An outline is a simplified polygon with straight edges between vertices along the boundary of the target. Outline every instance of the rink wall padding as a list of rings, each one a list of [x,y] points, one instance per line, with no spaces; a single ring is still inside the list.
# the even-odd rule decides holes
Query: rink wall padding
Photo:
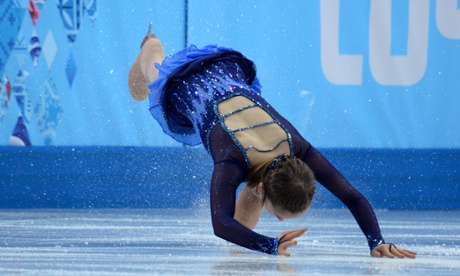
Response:
[[[212,168],[212,160],[203,149],[184,147],[118,147],[93,146],[89,147],[0,147],[0,208],[190,208],[207,206]],[[375,209],[460,209],[460,149],[333,149],[318,149],[339,169],[352,184],[368,198]],[[313,208],[343,208],[342,204],[319,184]]]

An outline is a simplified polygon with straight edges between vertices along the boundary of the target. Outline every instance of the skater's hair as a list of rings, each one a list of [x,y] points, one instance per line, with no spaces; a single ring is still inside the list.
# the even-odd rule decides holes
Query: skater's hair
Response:
[[[311,205],[315,191],[315,179],[312,170],[301,160],[291,156],[284,155],[280,155],[271,162],[267,164],[260,170],[247,178],[247,187],[254,188],[262,181],[264,189],[263,202],[268,199],[274,207],[280,208],[294,214],[305,211]]]

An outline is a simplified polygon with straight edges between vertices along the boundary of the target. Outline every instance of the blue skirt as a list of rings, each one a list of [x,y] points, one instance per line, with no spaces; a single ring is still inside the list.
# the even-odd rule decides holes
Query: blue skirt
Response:
[[[202,143],[201,137],[197,126],[194,125],[194,120],[180,115],[181,110],[173,110],[174,106],[166,104],[165,98],[170,93],[175,93],[174,89],[169,89],[168,81],[182,79],[193,74],[197,70],[204,66],[217,60],[230,59],[237,61],[247,77],[251,90],[260,95],[260,84],[256,76],[256,71],[254,63],[247,59],[240,53],[230,48],[221,47],[214,45],[209,45],[201,48],[191,45],[183,50],[165,58],[161,65],[156,62],[155,66],[159,71],[159,78],[148,86],[150,90],[149,99],[150,102],[149,109],[152,115],[158,122],[166,134],[178,141],[184,144],[194,146]]]

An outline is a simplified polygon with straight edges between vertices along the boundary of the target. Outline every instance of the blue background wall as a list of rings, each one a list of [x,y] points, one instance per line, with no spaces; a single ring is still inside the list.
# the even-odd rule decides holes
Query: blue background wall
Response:
[[[455,207],[459,208],[458,153],[460,146],[460,35],[460,0],[366,1],[356,0],[278,1],[274,0],[246,1],[177,0],[171,1],[106,1],[84,0],[50,1],[8,0],[0,2],[0,77],[0,144],[7,144],[19,115],[25,119],[31,143],[36,146],[60,146],[57,148],[32,149],[28,157],[20,154],[23,150],[1,149],[3,185],[35,184],[31,177],[27,181],[19,177],[28,171],[23,167],[11,168],[12,164],[28,163],[36,157],[46,163],[58,158],[42,152],[59,153],[68,162],[68,168],[90,169],[96,162],[79,167],[68,160],[71,148],[83,150],[119,147],[121,151],[133,148],[161,150],[168,147],[182,149],[180,145],[164,134],[148,113],[147,102],[135,102],[130,98],[127,88],[127,72],[138,51],[149,22],[153,22],[153,31],[162,39],[166,53],[172,53],[191,43],[198,45],[215,44],[234,47],[256,62],[265,97],[298,128],[301,133],[318,148],[336,150],[335,163],[343,163],[341,156],[351,149],[367,151],[373,149],[380,155],[353,165],[362,167],[362,173],[381,178],[383,171],[369,170],[368,164],[376,158],[385,164],[395,161],[386,154],[396,149],[402,154],[415,151],[417,155],[407,157],[414,170],[405,171],[401,178],[427,175],[426,167],[417,152],[447,152],[443,176],[438,174],[437,188],[450,190]],[[361,174],[346,166],[340,166],[344,174],[355,175]],[[383,182],[371,184],[380,192],[387,189]],[[409,195],[414,187],[406,186],[400,193]],[[420,192],[406,198],[412,202],[420,198]],[[117,180],[99,180],[108,187]],[[431,174],[441,172],[430,167]],[[102,159],[108,156],[97,151]]]
[[[460,148],[460,125],[455,120],[460,117],[460,1],[363,1],[357,0],[337,1],[188,1],[188,18],[183,1],[107,1],[73,0],[59,6],[55,1],[44,2],[35,25],[25,7],[17,8],[22,17],[15,16],[21,22],[15,27],[10,27],[7,14],[2,19],[2,49],[15,45],[8,55],[1,51],[1,74],[14,86],[21,86],[17,76],[20,70],[27,72],[22,88],[26,103],[23,112],[27,120],[33,145],[119,145],[166,146],[177,145],[168,137],[164,136],[148,114],[146,102],[138,103],[130,99],[127,88],[127,73],[151,20],[156,34],[163,40],[167,54],[179,50],[188,42],[201,46],[212,43],[229,46],[239,50],[256,62],[264,93],[280,112],[293,121],[302,133],[317,147],[428,148]],[[1,106],[0,142],[6,144],[22,107],[13,97],[17,94],[13,90],[8,107]],[[35,32],[41,49],[34,67],[30,52],[30,40]],[[29,1],[2,1],[2,10],[9,4]],[[81,11],[79,18],[72,15],[79,6]],[[382,3],[389,3],[389,10],[386,14]],[[380,18],[375,18],[374,8],[380,10]],[[74,76],[71,85],[67,74]],[[383,27],[386,23],[391,24],[390,30]]]

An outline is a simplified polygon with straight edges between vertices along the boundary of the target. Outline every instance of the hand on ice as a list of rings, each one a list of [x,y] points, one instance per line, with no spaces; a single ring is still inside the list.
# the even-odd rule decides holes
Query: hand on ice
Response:
[[[306,228],[299,228],[299,229],[284,231],[281,233],[278,239],[278,253],[279,255],[290,256],[290,253],[287,251],[288,247],[293,246],[297,244],[297,241],[295,240],[294,239],[304,234],[308,229]]]
[[[417,253],[403,248],[395,247],[397,246],[391,243],[386,243],[378,246],[374,248],[371,252],[371,256],[374,257],[384,257],[393,258],[395,257],[402,258],[406,257],[411,258],[415,258]]]

